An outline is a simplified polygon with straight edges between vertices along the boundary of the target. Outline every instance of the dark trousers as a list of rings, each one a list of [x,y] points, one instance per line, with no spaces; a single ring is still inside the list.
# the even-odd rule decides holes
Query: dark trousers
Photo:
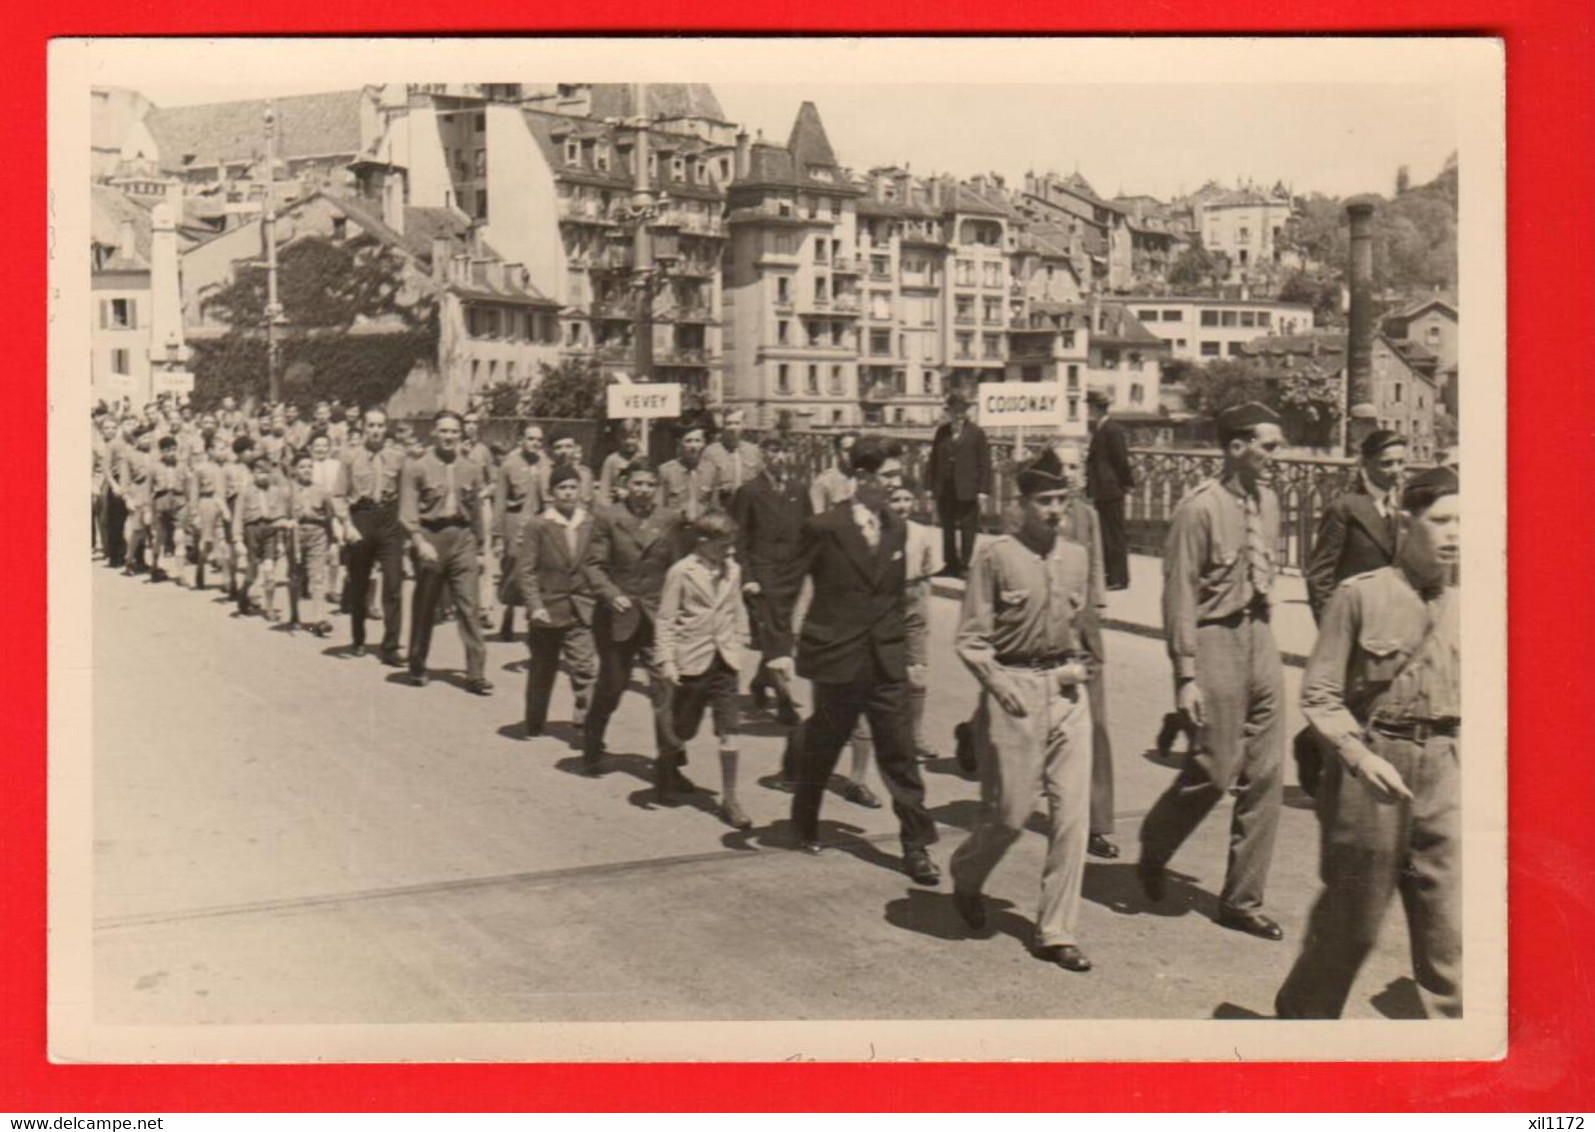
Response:
[[[363,646],[366,642],[366,621],[373,566],[380,566],[382,574],[383,651],[393,653],[399,649],[402,617],[402,593],[405,535],[397,520],[396,506],[390,506],[351,511],[351,519],[361,538],[347,547],[347,592],[353,644]]]
[[[1225,621],[1200,624],[1197,631],[1196,681],[1202,692],[1206,721],[1199,746],[1188,753],[1182,771],[1147,814],[1141,832],[1143,857],[1164,864],[1232,786],[1241,786],[1232,817],[1227,871],[1219,903],[1224,910],[1253,911],[1261,909],[1282,807],[1285,715],[1283,676],[1278,650],[1268,621],[1244,614]]]
[[[1089,824],[1091,833],[1109,836],[1115,832],[1115,798],[1111,743],[1107,726],[1106,709],[1105,667],[1099,667],[1095,676],[1087,685],[1091,718],[1091,744],[1092,750]]]
[[[761,583],[760,593],[745,598],[754,645],[762,655],[754,680],[755,685],[766,686],[776,683],[768,668],[769,661],[792,656],[794,614],[800,590]],[[783,681],[779,686],[784,690],[786,686]]]
[[[437,552],[434,561],[428,562],[416,557],[416,578],[411,614],[409,670],[413,675],[424,674],[439,601],[447,589],[458,612],[456,619],[465,653],[467,680],[481,679],[484,675],[486,651],[484,633],[476,614],[479,579],[476,536],[469,527],[459,526],[423,531],[423,536]]]
[[[1101,499],[1094,501],[1099,516],[1103,548],[1105,583],[1109,588],[1123,588],[1130,584],[1124,498],[1120,497],[1112,499]]]
[[[605,605],[595,615],[595,643],[598,660],[598,673],[585,723],[583,751],[591,758],[603,753],[606,728],[627,687],[634,667],[641,662],[650,680],[649,693],[654,720],[656,752],[663,753],[672,746],[669,715],[669,697],[660,677],[653,622],[645,617],[639,622],[636,632],[628,640],[613,640],[610,625],[612,615]],[[547,693],[541,697],[542,709],[546,713]]]
[[[1349,774],[1338,754],[1326,758],[1318,800],[1321,840],[1321,877],[1324,887],[1311,913],[1302,952],[1275,999],[1280,1018],[1339,1018],[1359,969],[1375,945],[1391,899],[1399,891],[1406,913],[1415,981],[1429,1017],[1461,1017],[1462,989],[1460,772],[1455,738],[1432,737],[1423,744],[1374,734],[1368,739],[1372,750],[1394,766],[1416,798],[1413,802],[1382,803],[1362,781]]]
[[[944,493],[937,496],[938,519],[943,531],[943,559],[948,569],[956,569],[961,576],[966,573],[973,555],[980,519],[978,502],[974,500],[960,500],[950,493]]]
[[[128,510],[123,497],[107,488],[104,493],[102,516],[106,561],[109,566],[120,568],[124,563],[127,549],[126,538],[126,523]]]
[[[591,627],[578,621],[559,627],[545,625],[532,621],[527,638],[530,655],[525,692],[525,726],[529,734],[539,734],[545,725],[551,692],[563,658],[571,681],[576,712],[583,713],[588,705],[588,694],[598,668],[594,658],[594,635]]]
[[[804,738],[794,766],[792,819],[800,839],[817,840],[820,805],[828,782],[861,714],[868,720],[880,776],[892,798],[905,852],[924,848],[938,839],[935,825],[926,808],[924,786],[917,766],[912,759],[907,680],[890,678],[872,657],[852,681],[844,683],[813,683],[814,710],[802,727]]]

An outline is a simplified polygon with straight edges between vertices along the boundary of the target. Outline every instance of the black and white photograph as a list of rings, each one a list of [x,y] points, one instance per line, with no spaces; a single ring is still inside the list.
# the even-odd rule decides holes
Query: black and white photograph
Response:
[[[1504,69],[1498,42],[1482,39],[76,39],[51,46],[51,1054],[69,1060],[1421,1059],[1500,1056],[1506,1042]]]

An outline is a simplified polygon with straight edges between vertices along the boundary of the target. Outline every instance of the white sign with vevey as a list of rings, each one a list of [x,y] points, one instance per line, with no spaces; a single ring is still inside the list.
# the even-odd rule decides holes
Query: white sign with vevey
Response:
[[[607,414],[610,419],[667,418],[680,416],[682,387],[679,383],[631,383],[610,385],[607,390]]]

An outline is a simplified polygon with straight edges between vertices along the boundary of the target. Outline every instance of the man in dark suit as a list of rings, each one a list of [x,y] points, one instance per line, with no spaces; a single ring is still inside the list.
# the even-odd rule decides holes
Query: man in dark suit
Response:
[[[583,767],[590,774],[600,768],[606,727],[629,682],[634,666],[640,661],[649,676],[657,751],[663,752],[673,747],[667,714],[668,702],[655,645],[655,625],[666,573],[683,551],[680,512],[656,506],[658,475],[653,466],[638,458],[625,468],[620,502],[596,512],[584,566],[591,587],[599,599],[593,626],[599,665],[598,677],[584,730]]]
[[[1130,585],[1125,515],[1125,496],[1135,487],[1124,428],[1107,416],[1107,399],[1092,395],[1089,399],[1089,411],[1093,424],[1092,437],[1087,457],[1087,490],[1098,512],[1103,542],[1103,553],[1107,590],[1125,589]]]
[[[933,440],[926,475],[926,482],[934,498],[943,535],[943,558],[947,575],[961,577],[966,573],[973,553],[982,510],[991,492],[992,466],[989,443],[982,429],[968,420],[969,403],[961,393],[953,392],[945,399],[949,420],[938,427]]]
[[[1408,448],[1404,438],[1391,430],[1377,430],[1366,437],[1360,449],[1361,464],[1356,485],[1330,502],[1322,516],[1304,569],[1310,609],[1318,622],[1341,581],[1389,565],[1396,559],[1401,526],[1399,501]],[[1292,741],[1299,785],[1311,796],[1316,797],[1324,758],[1327,753],[1310,727],[1304,727]]]
[[[1320,618],[1339,583],[1350,577],[1390,565],[1395,559],[1400,523],[1399,498],[1408,450],[1405,439],[1393,431],[1379,430],[1368,435],[1361,447],[1361,465],[1356,485],[1330,502],[1323,513],[1305,568],[1309,603],[1316,621]]]
[[[794,790],[792,817],[800,850],[819,853],[818,820],[824,792],[839,756],[861,713],[868,719],[880,774],[899,818],[904,871],[919,884],[937,885],[941,874],[927,850],[938,834],[925,805],[924,788],[913,754],[909,720],[905,615],[906,525],[885,508],[891,489],[902,480],[900,446],[885,438],[870,436],[859,439],[851,457],[858,487],[853,498],[803,522],[797,560],[813,585],[813,600],[801,630],[796,659],[797,674],[811,680],[815,704],[789,772]]]
[[[759,474],[736,490],[730,509],[737,526],[736,553],[743,572],[743,591],[761,661],[750,690],[761,705],[770,690],[776,692],[778,721],[791,727],[800,722],[788,683],[792,675],[793,617],[802,583],[797,560],[802,523],[812,514],[809,491],[792,476],[787,438],[773,431],[760,440],[762,467]]]
[[[545,725],[550,694],[562,658],[569,672],[575,703],[572,725],[584,726],[588,693],[596,671],[592,630],[595,600],[584,564],[592,531],[591,515],[577,502],[583,480],[574,464],[556,466],[549,475],[550,505],[542,514],[526,518],[518,544],[520,587],[529,615],[528,643],[530,654],[526,691],[525,738],[540,736]]]

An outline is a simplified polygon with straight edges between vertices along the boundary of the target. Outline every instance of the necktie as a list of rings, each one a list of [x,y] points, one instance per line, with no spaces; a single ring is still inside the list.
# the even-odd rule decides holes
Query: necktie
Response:
[[[686,469],[687,489],[687,503],[685,513],[688,520],[695,519],[698,515],[698,488],[696,472],[696,466]]]
[[[383,467],[381,450],[372,455],[373,484],[371,491],[372,502],[380,503],[384,501],[385,495],[383,480]]]
[[[1257,595],[1266,596],[1270,591],[1273,579],[1273,571],[1268,553],[1266,533],[1263,528],[1260,504],[1255,497],[1247,496],[1244,505],[1245,509],[1249,579]]]
[[[741,472],[740,445],[733,452],[733,473],[731,486],[733,490],[740,486],[742,481]]]
[[[458,516],[459,506],[455,481],[455,469],[454,462],[445,463],[446,483],[446,495],[443,510],[443,518]]]

